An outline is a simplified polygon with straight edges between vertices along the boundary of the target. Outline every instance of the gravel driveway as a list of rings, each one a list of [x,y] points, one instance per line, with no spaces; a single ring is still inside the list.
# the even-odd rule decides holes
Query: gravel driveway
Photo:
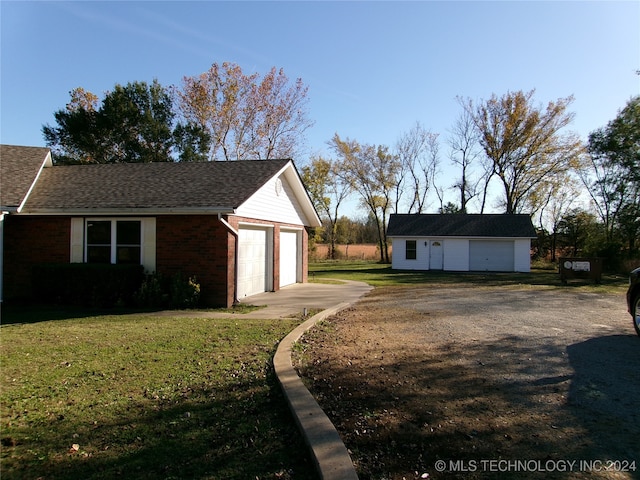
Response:
[[[640,345],[621,295],[601,294],[570,287],[454,287],[415,286],[378,288],[354,307],[339,314],[305,336],[306,350],[298,367],[312,391],[338,429],[353,458],[361,478],[640,478]]]

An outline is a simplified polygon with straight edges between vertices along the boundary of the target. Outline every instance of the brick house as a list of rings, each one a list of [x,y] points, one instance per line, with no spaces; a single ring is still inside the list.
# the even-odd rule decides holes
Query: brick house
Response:
[[[209,306],[231,306],[236,300],[265,291],[275,291],[287,285],[307,281],[308,255],[308,228],[320,226],[320,221],[292,160],[246,161],[190,163],[152,163],[54,166],[48,148],[0,145],[0,226],[3,239],[0,243],[3,300],[29,298],[31,291],[31,270],[35,264],[49,262],[139,263],[148,271],[166,275],[196,276],[201,286],[201,300]]]

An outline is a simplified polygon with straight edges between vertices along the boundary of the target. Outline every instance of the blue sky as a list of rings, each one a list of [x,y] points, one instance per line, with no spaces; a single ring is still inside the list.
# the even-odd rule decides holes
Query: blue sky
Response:
[[[162,85],[180,85],[182,78],[204,72],[215,62],[231,61],[240,65],[245,73],[264,73],[272,67],[283,68],[290,80],[300,77],[309,88],[310,116],[316,124],[306,133],[308,154],[330,154],[326,144],[336,133],[363,143],[391,145],[418,120],[424,127],[441,134],[444,170],[448,176],[445,139],[460,110],[456,95],[479,100],[511,91],[536,89],[535,100],[542,104],[571,95],[576,98],[570,109],[577,115],[571,128],[586,140],[588,133],[610,121],[632,96],[640,94],[640,25],[640,1],[612,2],[428,2],[282,2],[149,1],[143,2],[16,2],[1,0],[0,139],[1,143],[44,146],[41,130],[43,124],[53,124],[53,113],[67,104],[70,90],[80,86],[101,96],[117,83],[159,80]],[[307,156],[296,161],[305,164]]]

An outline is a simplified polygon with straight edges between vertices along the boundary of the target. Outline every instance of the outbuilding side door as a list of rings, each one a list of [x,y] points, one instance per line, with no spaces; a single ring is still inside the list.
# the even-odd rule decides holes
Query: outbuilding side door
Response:
[[[430,270],[443,270],[443,251],[442,240],[432,240],[430,243],[430,251],[429,255],[430,261]]]

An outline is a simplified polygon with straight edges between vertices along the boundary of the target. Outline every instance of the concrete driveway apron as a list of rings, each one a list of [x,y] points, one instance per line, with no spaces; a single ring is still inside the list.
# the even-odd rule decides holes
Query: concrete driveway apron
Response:
[[[266,292],[246,297],[240,302],[250,305],[265,306],[265,307],[250,313],[238,315],[244,318],[281,318],[301,314],[305,308],[309,310],[314,309],[324,310],[345,303],[353,303],[372,289],[372,287],[361,282],[356,282],[341,280],[342,284],[330,284],[310,283],[294,284],[283,288],[275,292]]]

